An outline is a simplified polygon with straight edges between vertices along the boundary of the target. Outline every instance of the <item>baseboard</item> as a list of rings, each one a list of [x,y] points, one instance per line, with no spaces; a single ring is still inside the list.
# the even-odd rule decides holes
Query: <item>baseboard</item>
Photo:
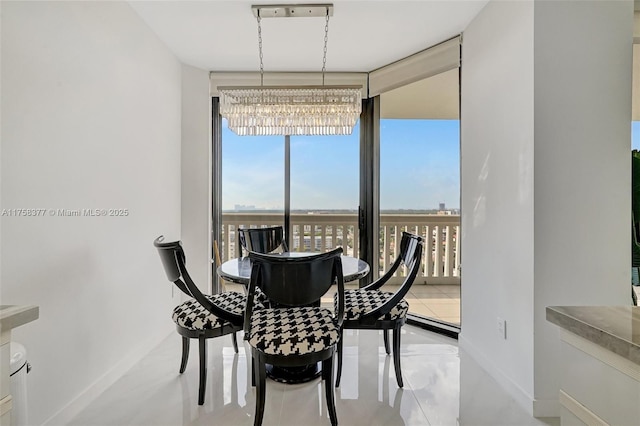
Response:
[[[90,385],[75,398],[44,422],[42,426],[66,425],[92,402],[103,392],[120,378],[172,333],[175,332],[174,328],[168,326],[168,328],[148,338],[108,371]]]
[[[586,407],[572,397],[561,389],[559,394],[562,406],[566,409],[572,414],[583,422],[587,425],[593,425],[606,426],[609,424],[606,422]]]
[[[534,416],[534,399],[484,355],[480,350],[471,343],[461,334],[458,337],[458,344],[459,348],[465,351],[469,355],[510,395],[529,415]]]
[[[559,399],[533,399],[533,416],[538,418],[560,417],[561,413],[561,405]]]

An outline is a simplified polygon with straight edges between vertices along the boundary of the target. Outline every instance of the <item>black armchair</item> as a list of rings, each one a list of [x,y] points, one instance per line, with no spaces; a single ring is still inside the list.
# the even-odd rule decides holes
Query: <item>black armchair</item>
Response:
[[[249,256],[252,262],[252,269],[245,314],[244,337],[252,348],[252,369],[256,384],[256,406],[254,425],[261,425],[264,413],[266,382],[266,364],[281,367],[294,367],[310,365],[322,361],[322,378],[325,382],[327,406],[332,426],[337,424],[333,385],[333,357],[340,334],[344,309],[344,284],[341,259],[342,248],[338,248],[330,252],[302,257],[277,256],[250,252]],[[333,285],[337,284],[335,312],[319,306],[319,300]],[[272,307],[255,310],[253,302],[258,288],[271,302]]]
[[[198,404],[203,406],[206,386],[207,362],[207,354],[206,339],[231,334],[235,352],[238,352],[236,332],[242,330],[246,298],[243,293],[235,292],[229,292],[212,295],[204,295],[195,284],[189,275],[185,265],[185,255],[180,241],[164,242],[164,237],[160,236],[153,242],[160,256],[168,280],[172,282],[184,293],[191,298],[176,307],[173,312],[172,318],[176,325],[177,331],[182,337],[182,357],[179,371],[182,375],[186,368],[188,360],[190,339],[199,339],[199,389]]]
[[[242,251],[243,249],[249,252],[266,253],[270,253],[280,248],[286,253],[288,249],[285,239],[284,241],[284,231],[282,226],[273,226],[275,227],[255,228],[250,228],[238,229],[238,234],[241,247],[240,252],[240,257],[243,256]]]
[[[390,354],[388,331],[393,329],[393,355],[396,378],[399,387],[403,387],[400,363],[400,350],[401,328],[405,323],[409,306],[404,298],[414,281],[420,269],[423,247],[423,238],[403,231],[400,246],[400,253],[389,270],[382,277],[365,287],[358,289],[345,291],[345,317],[342,329],[374,329],[383,331],[386,353]],[[395,292],[386,292],[380,290],[403,264],[407,267],[408,272],[403,282]],[[340,383],[342,368],[342,348],[343,342],[341,338],[338,344],[338,360],[336,388]],[[338,303],[337,298],[333,304]]]

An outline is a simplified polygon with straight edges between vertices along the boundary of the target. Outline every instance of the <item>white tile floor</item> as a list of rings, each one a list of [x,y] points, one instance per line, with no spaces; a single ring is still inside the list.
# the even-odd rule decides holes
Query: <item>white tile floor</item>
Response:
[[[404,389],[397,388],[391,357],[384,352],[381,333],[374,331],[347,331],[345,338],[344,368],[341,387],[336,390],[336,405],[340,425],[444,425],[534,425],[559,424],[558,419],[533,419],[508,395],[467,355],[458,349],[457,341],[408,325],[403,328],[401,353]],[[189,364],[184,374],[178,374],[180,355],[180,339],[177,333],[170,336],[74,419],[70,425],[145,425],[252,425],[256,393],[250,385],[247,360],[248,345],[241,345],[239,354],[234,354],[229,336],[209,340],[208,378],[205,405],[197,406],[198,380],[197,345],[192,345]],[[289,385],[268,381],[264,425],[330,425],[320,378],[304,384]]]

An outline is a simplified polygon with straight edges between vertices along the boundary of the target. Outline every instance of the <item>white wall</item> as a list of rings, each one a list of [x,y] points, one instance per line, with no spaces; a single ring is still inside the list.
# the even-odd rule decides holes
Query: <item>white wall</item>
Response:
[[[545,321],[545,307],[551,305],[601,305],[630,303],[630,139],[632,2],[511,2],[491,1],[464,32],[462,79],[462,236],[463,270],[462,331],[459,343],[535,416],[559,415],[557,399],[559,342],[557,329]],[[507,340],[501,340],[496,331],[496,317],[507,320]]]
[[[128,209],[127,217],[62,217],[45,212],[45,217],[2,217],[2,252],[1,299],[3,304],[39,304],[41,319],[16,330],[15,340],[25,344],[33,371],[28,375],[30,418],[32,424],[60,424],[173,330],[170,313],[175,301],[151,241],[160,233],[179,238],[180,214],[181,65],[124,2],[2,2],[1,41],[2,127],[1,208],[84,209]]]
[[[202,290],[209,293],[211,288],[212,248],[210,227],[211,219],[211,161],[210,157],[211,135],[211,98],[209,94],[209,71],[182,64],[182,167],[181,173],[182,190],[182,219],[181,232],[183,245],[188,259],[187,263],[190,275]]]
[[[533,46],[533,2],[489,2],[463,33],[463,47],[461,123],[462,273],[463,289],[460,346],[464,348],[524,404],[529,404],[533,396],[533,358],[534,210],[533,177],[534,173]],[[507,340],[502,339],[497,330],[497,317],[507,321]]]
[[[535,5],[535,251],[534,333],[535,337],[535,399],[534,412],[544,415],[557,397],[560,374],[557,367],[560,353],[557,327],[545,321],[545,307],[551,305],[627,305],[631,303],[630,274],[631,175],[630,171],[633,1],[551,2],[538,1]]]

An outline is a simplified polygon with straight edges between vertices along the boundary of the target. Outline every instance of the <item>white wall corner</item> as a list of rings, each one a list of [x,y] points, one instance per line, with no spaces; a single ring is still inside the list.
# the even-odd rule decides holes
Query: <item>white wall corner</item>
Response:
[[[533,414],[534,376],[533,306],[534,278],[534,112],[533,108],[534,92],[534,14],[532,2],[512,2],[490,1],[465,30],[462,48],[461,118],[462,254],[464,266],[462,281],[463,290],[461,347],[466,345],[471,353],[504,388],[510,391],[528,413]],[[498,316],[507,322],[508,338],[501,337],[496,327]]]
[[[181,237],[188,261],[190,275],[203,292],[210,293],[212,279],[211,204],[211,98],[209,94],[209,71],[182,64],[182,110],[181,133]]]
[[[480,351],[480,350],[460,333],[458,343],[459,349],[467,353],[483,369],[497,382],[500,387],[504,389],[523,410],[531,416],[535,416],[534,409],[535,402],[533,396],[529,394],[501,369],[485,354]],[[554,415],[545,417],[556,417]]]
[[[561,413],[561,406],[558,398],[552,399],[537,399],[537,398],[533,400],[533,416],[537,418],[560,417]]]

